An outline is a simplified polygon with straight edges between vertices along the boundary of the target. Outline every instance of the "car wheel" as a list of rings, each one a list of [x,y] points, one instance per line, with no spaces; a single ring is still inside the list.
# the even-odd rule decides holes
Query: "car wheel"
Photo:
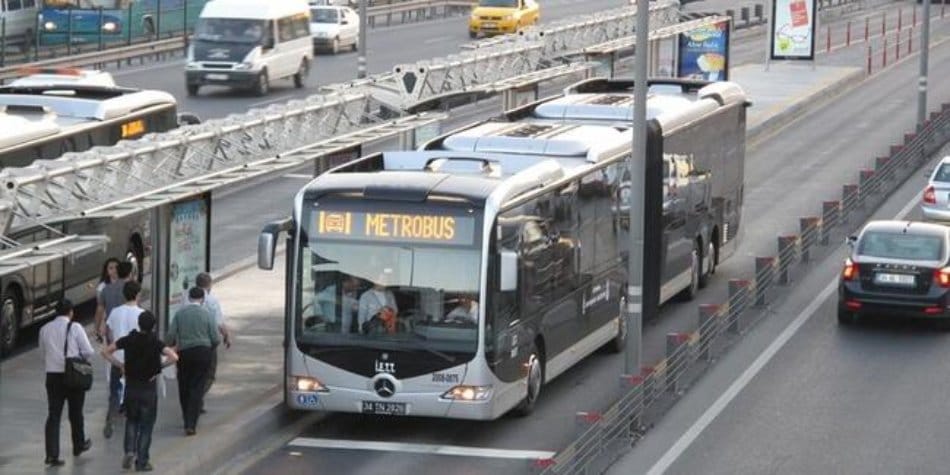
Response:
[[[200,86],[195,84],[187,84],[186,87],[187,95],[192,97],[197,95],[199,91]]]
[[[525,397],[520,404],[516,407],[515,412],[518,416],[526,416],[532,413],[540,396],[544,380],[543,357],[536,344],[532,344],[527,362],[526,391]]]
[[[852,312],[839,308],[837,312],[837,317],[839,324],[844,325],[852,325],[856,323],[857,319],[856,315]]]
[[[478,35],[477,32],[471,31],[469,31],[469,38],[472,39],[476,39]]]
[[[259,74],[254,90],[257,96],[266,96],[269,92],[269,81],[266,69]]]
[[[334,54],[338,54],[340,50],[340,41],[338,37],[334,39],[332,45],[332,53]]]
[[[715,243],[710,239],[706,246],[706,250],[701,257],[701,261],[704,265],[700,276],[699,283],[699,288],[705,288],[708,284],[711,277],[715,272],[716,268],[716,252]]]
[[[294,86],[299,89],[304,87],[305,80],[309,75],[309,62],[305,57],[301,62],[297,73],[293,75]]]
[[[20,321],[20,310],[22,307],[18,292],[11,287],[4,296],[0,308],[0,356],[5,356],[10,354],[17,344]]]

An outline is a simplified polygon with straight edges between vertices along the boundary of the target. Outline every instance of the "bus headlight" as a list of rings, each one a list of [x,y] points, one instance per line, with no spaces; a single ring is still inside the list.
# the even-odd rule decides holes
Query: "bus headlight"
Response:
[[[293,383],[293,387],[295,387],[297,391],[304,392],[328,392],[328,390],[318,379],[309,377],[292,377]]]
[[[491,396],[492,386],[478,386],[460,385],[452,388],[441,396],[444,399],[466,401],[479,401],[486,400]]]
[[[52,21],[48,21],[43,24],[44,29],[48,31],[52,31],[57,29],[57,25]]]
[[[105,22],[102,26],[103,31],[108,32],[115,32],[118,26],[115,22],[109,21],[110,22]]]

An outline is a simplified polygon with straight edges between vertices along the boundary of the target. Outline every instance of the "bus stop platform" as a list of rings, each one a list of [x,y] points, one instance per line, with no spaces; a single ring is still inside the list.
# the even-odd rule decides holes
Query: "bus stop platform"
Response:
[[[160,397],[151,450],[151,461],[158,474],[235,472],[242,463],[279,446],[305,426],[317,422],[322,415],[318,413],[290,413],[282,406],[284,273],[282,257],[273,271],[258,270],[252,257],[215,273],[217,281],[213,290],[221,302],[234,338],[231,349],[219,348],[217,379],[205,401],[206,412],[199,420],[196,437],[185,437],[175,381],[168,381],[166,397]],[[836,94],[860,83],[864,76],[862,69],[773,63],[767,72],[762,64],[732,69],[732,79],[745,89],[753,104],[749,111],[747,131],[750,145],[769,136],[804,113],[825,103]],[[46,416],[45,378],[41,353],[34,347],[0,362],[0,473],[6,475],[39,473],[43,471],[44,445],[43,429]],[[102,432],[107,404],[106,362],[101,357],[93,357],[98,370],[92,390],[86,394],[85,419],[86,436],[92,439],[92,449],[78,457],[72,457],[68,421],[64,410],[61,434],[61,457],[67,465],[46,472],[85,474],[119,473],[123,451],[124,419],[118,418],[113,437],[105,440]],[[662,355],[643,355],[649,360]]]

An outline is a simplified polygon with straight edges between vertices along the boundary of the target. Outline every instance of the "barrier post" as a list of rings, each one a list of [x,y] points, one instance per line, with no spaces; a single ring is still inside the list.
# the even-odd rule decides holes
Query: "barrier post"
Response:
[[[831,229],[839,223],[839,219],[840,201],[823,201],[822,206],[822,230],[820,243],[827,246],[830,242]]]
[[[867,75],[871,75],[873,71],[872,70],[873,66],[872,59],[872,47],[868,43],[867,50]]]
[[[2,17],[0,20],[0,68],[5,66],[6,40],[6,17]],[[30,40],[25,38],[24,41],[28,41]]]
[[[831,25],[827,26],[826,35],[826,52],[830,53],[831,49]]]
[[[706,361],[710,361],[710,347],[714,339],[718,336],[720,328],[721,316],[719,312],[721,307],[716,304],[700,304],[698,310],[698,321],[699,343],[698,341],[699,351],[698,358]]]
[[[730,279],[728,283],[728,322],[727,331],[734,334],[740,334],[740,325],[739,318],[748,306],[750,295],[751,281],[744,279]]]
[[[901,56],[900,57],[901,52],[900,35],[900,31],[898,31],[895,36],[895,45],[894,43],[895,51],[895,62],[899,61]]]
[[[851,209],[857,205],[858,193],[858,184],[847,184],[842,186],[842,203],[840,211],[840,221],[844,223],[849,221],[849,216]]]
[[[126,37],[127,35],[126,42],[127,46],[132,44],[132,2],[130,2],[128,6],[126,24]],[[128,64],[131,65],[131,57],[128,61]]]
[[[902,29],[902,16],[903,9],[899,7],[898,12],[898,16],[897,31],[899,34]]]
[[[886,34],[886,22],[887,12],[885,11],[882,16],[881,31],[881,35],[883,38]]]
[[[867,43],[869,40],[869,35],[870,17],[866,17],[865,20],[864,42]]]
[[[885,36],[884,38],[882,52],[883,56],[882,67],[887,67],[888,59],[888,50],[887,37]]]
[[[861,169],[859,172],[859,189],[860,201],[863,206],[866,202],[868,197],[877,192],[880,184],[874,178],[875,173],[873,169]]]
[[[72,21],[73,19],[72,8],[67,8],[67,33],[66,38],[67,52],[67,56],[72,54],[71,42],[72,44]]]
[[[679,375],[683,372],[687,356],[688,344],[690,337],[689,333],[668,333],[666,337],[666,369],[665,373],[667,391],[677,393],[679,389],[678,384]]]
[[[917,8],[915,4],[913,7],[912,24],[912,28],[916,26],[917,22]]]
[[[912,53],[913,37],[913,30],[908,30],[908,44],[907,55],[909,55]]]
[[[755,257],[755,306],[760,307],[767,305],[767,293],[772,282],[772,276],[774,269],[775,258],[770,256],[768,257]]]
[[[849,20],[847,24],[846,35],[846,46],[850,46],[851,42],[851,21]]]
[[[161,39],[162,9],[162,0],[156,0],[156,13],[155,36],[156,39]]]
[[[97,6],[98,20],[98,49],[99,51],[103,50],[103,23],[104,19],[102,6]]]
[[[794,258],[795,248],[798,238],[796,235],[787,235],[783,236],[779,236],[777,241],[778,245],[778,276],[777,283],[780,285],[787,285],[790,281],[789,269]]]

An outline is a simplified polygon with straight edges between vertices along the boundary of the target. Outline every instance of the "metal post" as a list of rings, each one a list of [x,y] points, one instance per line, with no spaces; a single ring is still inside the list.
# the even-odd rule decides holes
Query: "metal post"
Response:
[[[772,32],[774,20],[775,3],[774,0],[769,0],[769,10],[766,34],[766,46],[765,71],[769,71],[771,55],[773,46],[772,44],[773,36]]]
[[[628,209],[629,215],[630,234],[628,266],[628,284],[625,310],[628,332],[625,351],[625,375],[639,374],[641,357],[643,298],[643,258],[645,206],[646,198],[645,178],[647,153],[646,140],[646,117],[649,15],[649,1],[641,0],[637,3],[636,46],[634,83],[633,140],[632,153],[628,159],[628,165],[632,190],[640,196],[631,198]]]
[[[188,0],[184,0],[183,5],[183,21],[182,26],[183,28],[182,35],[186,45],[187,45],[188,25],[188,17],[187,19],[188,11]]]
[[[72,31],[72,18],[73,20],[72,7],[67,10],[67,35],[66,39],[67,49],[67,55],[71,55]]]
[[[367,59],[366,55],[367,51],[367,43],[366,39],[367,33],[367,0],[359,0],[359,38],[357,66],[357,78],[365,78],[367,74]]]
[[[131,45],[132,41],[132,3],[130,2],[128,6],[127,20],[126,24],[127,40],[127,45]],[[129,64],[131,64],[131,57],[129,60]]]
[[[0,18],[0,68],[5,66],[6,40],[6,17],[2,17],[4,18]],[[23,41],[29,41],[28,37]]]
[[[156,13],[155,36],[156,39],[161,39],[162,9],[162,4],[161,0],[156,0]]]
[[[101,6],[97,7],[98,13],[98,49],[100,52],[103,48],[103,23],[104,21],[103,10]]]
[[[918,85],[918,100],[917,123],[917,130],[920,131],[923,127],[926,120],[927,98],[927,85],[929,53],[930,17],[930,10],[931,0],[923,0],[923,17],[924,19],[921,32],[920,55],[920,73]]]

